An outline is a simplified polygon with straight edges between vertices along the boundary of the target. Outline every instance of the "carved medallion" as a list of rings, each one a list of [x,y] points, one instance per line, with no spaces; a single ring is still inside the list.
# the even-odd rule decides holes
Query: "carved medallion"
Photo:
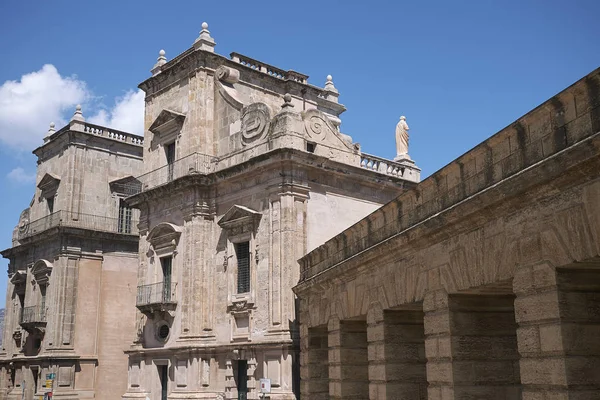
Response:
[[[30,209],[28,208],[24,210],[23,210],[21,214],[20,215],[18,227],[19,236],[22,237],[27,234],[29,228],[30,216]]]
[[[241,120],[242,144],[245,145],[250,144],[265,137],[269,130],[271,120],[270,111],[267,105],[263,103],[254,103],[242,109]]]

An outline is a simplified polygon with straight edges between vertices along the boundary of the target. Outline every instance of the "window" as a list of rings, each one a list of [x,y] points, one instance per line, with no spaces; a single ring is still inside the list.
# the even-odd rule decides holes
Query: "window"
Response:
[[[132,217],[132,208],[122,199],[120,199],[119,202],[118,225],[118,232],[127,234],[131,233]]]
[[[315,152],[316,144],[311,142],[306,142],[306,148],[307,152],[312,153],[314,153]]]
[[[163,400],[167,400],[168,394],[168,365],[157,365],[157,366],[159,377],[161,388],[161,395],[160,399]]]
[[[167,163],[167,167],[168,181],[172,181],[174,173],[175,151],[175,142],[173,142],[166,145],[165,146],[165,151]]]
[[[48,210],[49,214],[52,214],[54,211],[54,197],[48,197],[46,198]]]
[[[172,255],[167,257],[163,257],[160,259],[161,263],[162,270],[163,276],[163,302],[167,302],[171,301],[171,297],[172,293],[171,294],[172,262]]]
[[[40,315],[43,321],[45,321],[45,317],[46,299],[46,286],[44,285],[40,285],[40,293],[41,297],[40,306]]]
[[[250,292],[250,255],[249,242],[242,242],[235,245],[237,261],[237,293],[245,293]]]

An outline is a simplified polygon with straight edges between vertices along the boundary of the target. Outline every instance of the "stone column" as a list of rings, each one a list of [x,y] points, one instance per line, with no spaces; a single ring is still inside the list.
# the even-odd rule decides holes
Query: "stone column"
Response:
[[[600,314],[600,271],[597,264],[576,268],[556,269],[551,265],[545,263],[521,268],[516,271],[513,285],[517,298],[515,302],[516,317],[518,324],[518,348],[521,356],[520,367],[521,379],[523,386],[523,400],[535,400],[543,398],[564,399],[589,399],[596,398],[600,392]]]
[[[424,302],[427,366],[429,400],[441,399],[445,400],[471,398],[499,399],[520,398],[520,382],[516,341],[516,327],[513,304],[515,296],[503,292],[484,294],[460,294],[448,295],[441,290],[427,294]]]
[[[448,295],[444,290],[439,290],[426,293],[423,305],[423,309],[425,313],[424,318],[425,345],[427,362],[426,367],[428,385],[428,399],[433,400],[449,400],[454,399],[452,355],[451,350],[451,335],[450,312],[448,305]]]
[[[368,355],[369,359],[369,399],[421,400],[427,398],[427,381],[425,367],[425,354],[423,318],[422,306],[418,304],[416,309],[396,310],[383,310],[379,307],[370,308],[367,318]]]
[[[329,377],[328,354],[328,337],[327,326],[309,328],[303,323],[300,328],[301,330],[301,350],[300,354],[301,362],[301,396],[307,398],[317,400],[325,400],[329,398]]]
[[[359,320],[341,321],[335,317],[329,320],[328,329],[329,361],[329,377],[330,381],[329,394],[329,399],[365,399],[369,397],[368,371],[367,338],[366,322]]]

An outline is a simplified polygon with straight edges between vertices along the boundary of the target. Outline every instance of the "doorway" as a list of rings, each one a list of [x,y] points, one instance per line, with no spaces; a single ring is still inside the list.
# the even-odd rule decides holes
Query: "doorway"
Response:
[[[161,395],[160,399],[163,400],[167,400],[168,388],[168,365],[157,365],[158,370],[161,389]]]
[[[247,360],[239,360],[234,363],[234,376],[238,394],[237,399],[240,400],[247,400],[247,394],[248,390],[247,385],[247,368],[248,370]]]

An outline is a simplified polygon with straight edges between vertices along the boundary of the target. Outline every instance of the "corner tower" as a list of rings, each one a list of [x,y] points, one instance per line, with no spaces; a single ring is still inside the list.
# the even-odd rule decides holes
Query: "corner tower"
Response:
[[[259,398],[259,378],[271,379],[271,399],[295,399],[298,394],[298,331],[292,287],[300,280],[297,259],[418,182],[420,169],[362,153],[358,144],[340,131],[341,115],[345,110],[331,76],[323,88],[308,84],[308,76],[291,70],[284,70],[234,52],[229,59],[214,52],[215,42],[204,23],[200,35],[191,48],[168,62],[162,50],[150,78],[139,85],[146,92],[144,174],[138,177],[139,186],[131,186],[128,202],[140,210],[140,258],[137,295],[137,336],[129,351],[129,387],[123,399],[148,398],[154,400],[190,395],[213,399]]]

